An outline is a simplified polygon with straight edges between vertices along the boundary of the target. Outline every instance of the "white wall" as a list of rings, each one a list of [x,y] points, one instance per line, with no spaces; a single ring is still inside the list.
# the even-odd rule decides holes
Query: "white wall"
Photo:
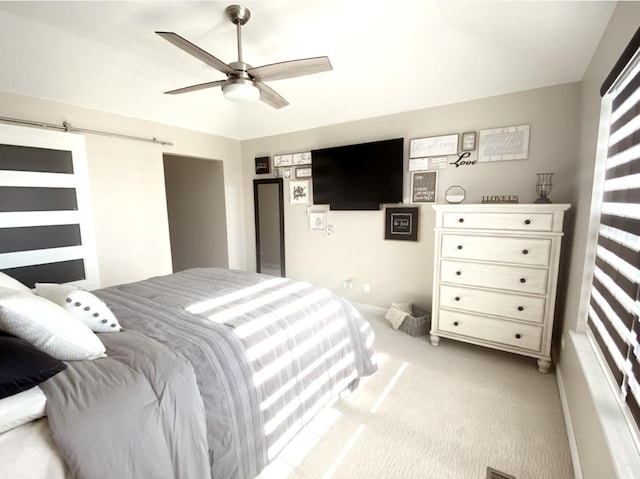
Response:
[[[244,171],[247,264],[249,269],[255,270],[254,225],[250,214],[253,206],[251,183],[254,178],[254,157],[308,151],[312,149],[399,137],[405,137],[405,166],[407,162],[409,139],[529,123],[531,130],[529,160],[487,163],[460,167],[451,166],[439,171],[438,202],[444,202],[444,191],[452,185],[462,185],[467,191],[467,203],[479,203],[484,195],[506,194],[518,195],[522,203],[530,203],[536,198],[535,187],[538,172],[554,172],[554,187],[550,198],[555,202],[570,202],[574,198],[578,136],[579,84],[573,83],[462,103],[420,110],[265,138],[243,141],[242,152]],[[286,269],[288,277],[306,280],[332,289],[355,302],[387,308],[392,301],[409,301],[430,305],[432,292],[434,210],[426,205],[420,206],[419,242],[384,241],[384,211],[351,212],[328,211],[328,221],[335,229],[332,237],[309,231],[306,206],[289,206],[287,183],[285,179],[285,217]],[[409,197],[410,176],[405,170],[405,202]],[[353,290],[342,289],[343,281],[348,278],[353,280]],[[371,285],[371,294],[365,294],[362,287],[365,283]]]
[[[0,92],[0,116],[61,125],[65,120],[75,127],[171,141],[174,146],[168,146],[87,134],[86,141],[91,197],[96,231],[98,262],[102,287],[143,279],[172,272],[162,155],[166,153],[222,160],[224,164],[225,193],[230,267],[244,270],[246,264],[245,243],[244,195],[239,141],[53,102]]]

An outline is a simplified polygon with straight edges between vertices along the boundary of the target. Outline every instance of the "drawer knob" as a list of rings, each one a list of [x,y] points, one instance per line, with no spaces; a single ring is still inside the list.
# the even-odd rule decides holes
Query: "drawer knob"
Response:
[[[526,255],[530,252],[526,249],[525,249],[521,252],[525,255]]]
[[[456,271],[456,275],[459,275],[457,276],[461,275],[461,271]]]
[[[531,224],[531,220],[527,219],[523,222],[527,225]]]
[[[464,218],[459,218],[458,222],[459,221],[461,223],[465,222],[464,221]]]
[[[522,338],[521,337],[521,335],[522,334],[519,333],[515,334],[515,338],[518,339]]]
[[[457,322],[456,320],[453,324],[454,326],[458,326],[459,324],[458,320]]]
[[[460,301],[460,297],[458,296],[457,295],[454,299],[456,300],[454,301]]]
[[[463,246],[462,245],[458,245],[457,248],[459,250],[463,249]]]
[[[524,307],[522,306],[518,306],[518,311],[523,311],[524,309]]]
[[[527,282],[526,281],[526,279],[524,278],[520,278],[520,282],[523,283]]]

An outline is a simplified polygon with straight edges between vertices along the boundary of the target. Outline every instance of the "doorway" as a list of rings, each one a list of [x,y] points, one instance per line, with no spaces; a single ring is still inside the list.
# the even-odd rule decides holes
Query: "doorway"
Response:
[[[283,181],[280,177],[271,179],[254,180],[254,203],[256,238],[256,264],[257,272],[274,276],[285,277],[284,214]]]
[[[184,156],[164,154],[163,159],[173,273],[195,267],[219,267],[228,268],[228,252],[223,162],[218,160],[210,160]]]

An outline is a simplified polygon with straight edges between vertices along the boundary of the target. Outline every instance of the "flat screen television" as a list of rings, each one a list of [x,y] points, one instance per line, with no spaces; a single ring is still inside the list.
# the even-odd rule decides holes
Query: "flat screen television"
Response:
[[[328,204],[332,210],[379,210],[382,204],[403,202],[403,156],[404,138],[393,139],[359,144],[312,150],[312,170],[313,200],[314,204]]]

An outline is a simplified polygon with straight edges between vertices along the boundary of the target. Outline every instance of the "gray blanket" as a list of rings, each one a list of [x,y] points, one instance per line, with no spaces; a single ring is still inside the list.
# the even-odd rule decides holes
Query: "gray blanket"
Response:
[[[192,367],[184,358],[174,353],[168,348],[137,332],[129,331],[121,333],[100,335],[109,357],[90,361],[70,361],[66,370],[41,385],[47,397],[47,414],[53,437],[61,453],[75,477],[97,479],[184,478],[204,478],[209,476],[209,466],[203,404],[198,391]]]
[[[125,329],[138,331],[178,352],[188,360],[196,374],[198,388],[204,404],[210,471],[213,479],[247,479],[255,477],[298,431],[325,405],[343,389],[377,370],[373,345],[373,333],[368,324],[349,303],[327,290],[306,283],[226,269],[206,268],[189,270],[171,275],[104,289],[95,292],[113,311]],[[157,477],[145,472],[137,477]],[[196,474],[192,478],[209,477]]]

